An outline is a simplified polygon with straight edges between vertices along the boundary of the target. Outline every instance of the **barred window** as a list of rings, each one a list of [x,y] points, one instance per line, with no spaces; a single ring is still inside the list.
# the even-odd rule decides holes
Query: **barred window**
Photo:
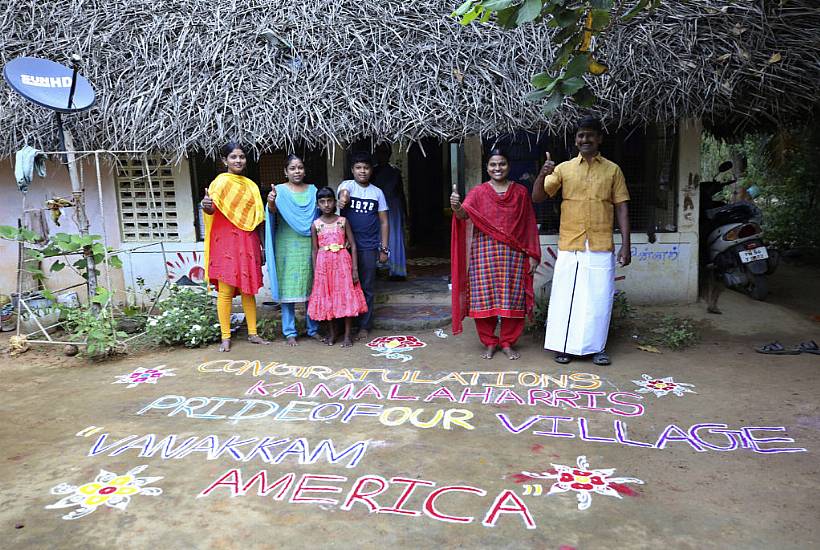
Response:
[[[176,195],[176,185],[172,165],[158,156],[138,157],[132,158],[122,155],[117,158],[116,177],[121,234],[123,242],[180,241]]]
[[[645,128],[624,128],[611,135],[606,135],[601,148],[602,155],[620,166],[624,174],[631,198],[629,208],[631,231],[648,233],[675,232],[677,228],[677,196],[678,184],[675,177],[676,153],[676,134],[674,129],[651,125]],[[506,150],[510,163],[510,179],[522,183],[530,190],[544,160],[544,151],[550,151],[552,160],[558,163],[575,157],[574,134],[559,137],[521,132],[516,134],[500,136],[486,143],[483,162],[486,168],[488,148],[497,145]],[[560,224],[560,192],[557,198],[534,205],[540,234],[558,234]],[[483,171],[484,181],[490,177]]]

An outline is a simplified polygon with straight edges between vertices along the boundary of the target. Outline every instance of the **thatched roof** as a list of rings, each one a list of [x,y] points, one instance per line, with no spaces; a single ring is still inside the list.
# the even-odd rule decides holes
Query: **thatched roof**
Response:
[[[153,149],[179,153],[194,149],[211,151],[227,138],[238,138],[266,150],[299,141],[318,146],[373,135],[378,141],[432,137],[455,140],[470,134],[497,134],[519,129],[561,131],[578,115],[569,103],[553,116],[543,116],[538,105],[523,100],[531,76],[549,64],[552,55],[551,30],[542,23],[507,32],[489,25],[459,26],[449,15],[455,0],[316,0],[308,3],[289,0],[77,0],[31,0],[11,3],[0,14],[1,62],[23,55],[48,58],[65,63],[69,53],[78,52],[87,59],[83,71],[98,91],[98,104],[86,114],[68,116],[79,148]],[[664,0],[662,9],[615,31],[601,52],[612,71],[593,82],[601,100],[597,108],[611,125],[673,120],[687,115],[753,123],[803,118],[815,104],[820,75],[819,14],[815,0],[790,0],[781,8],[778,1]],[[28,105],[4,86],[0,87],[0,153],[8,154],[26,143],[53,148],[53,119],[42,109]]]

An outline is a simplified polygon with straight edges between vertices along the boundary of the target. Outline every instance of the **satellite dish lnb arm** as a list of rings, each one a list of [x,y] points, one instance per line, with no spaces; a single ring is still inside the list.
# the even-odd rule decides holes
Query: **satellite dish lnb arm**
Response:
[[[82,57],[75,53],[70,56],[70,60],[72,64],[73,71],[72,72],[72,80],[68,98],[67,108],[71,110],[73,103],[73,99],[76,87],[77,77],[79,69],[79,66],[82,61]]]

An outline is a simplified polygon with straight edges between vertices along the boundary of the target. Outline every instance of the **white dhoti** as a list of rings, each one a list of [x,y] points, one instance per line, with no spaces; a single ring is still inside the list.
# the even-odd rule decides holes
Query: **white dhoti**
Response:
[[[555,265],[549,304],[546,332],[544,348],[571,355],[584,355],[597,353],[605,349],[612,309],[614,294],[615,255],[611,252],[573,251],[559,251]]]

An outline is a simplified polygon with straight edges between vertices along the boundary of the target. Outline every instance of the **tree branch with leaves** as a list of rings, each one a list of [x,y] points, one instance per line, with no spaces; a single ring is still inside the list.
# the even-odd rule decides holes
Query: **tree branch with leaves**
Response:
[[[606,35],[617,25],[628,22],[642,12],[660,6],[661,0],[497,0],[466,0],[451,14],[464,26],[474,22],[487,23],[493,21],[502,28],[514,28],[523,24],[545,22],[554,31],[553,42],[556,49],[552,64],[542,72],[532,76],[531,83],[534,89],[527,94],[527,99],[534,101],[546,100],[542,107],[545,114],[550,114],[562,105],[565,98],[569,97],[581,107],[590,107],[595,103],[596,97],[586,77],[604,75],[608,69],[607,65],[596,55],[596,51],[605,40]]]

